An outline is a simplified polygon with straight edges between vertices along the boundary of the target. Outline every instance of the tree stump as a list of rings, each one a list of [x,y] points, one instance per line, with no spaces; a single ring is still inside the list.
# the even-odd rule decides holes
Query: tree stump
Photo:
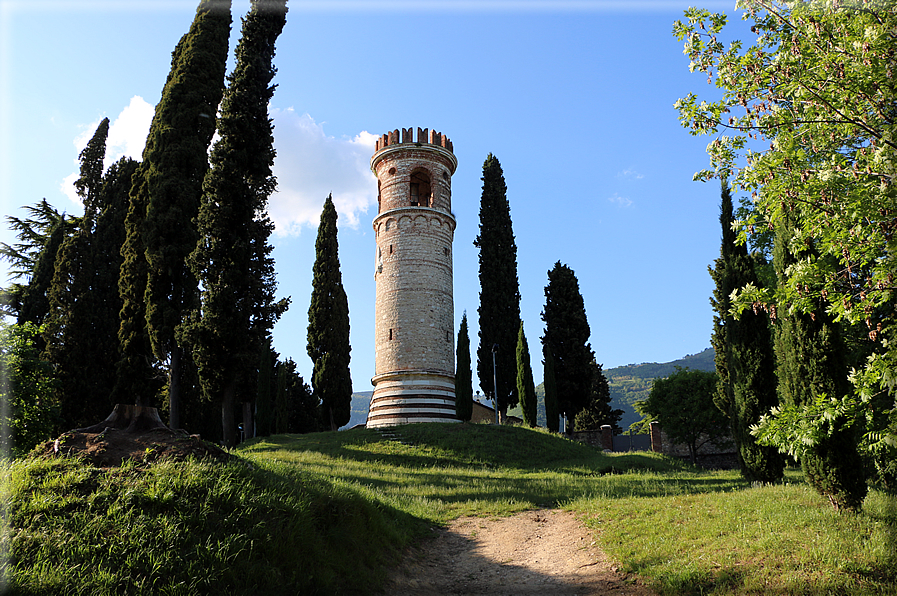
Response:
[[[85,433],[100,433],[107,429],[121,430],[127,433],[136,433],[159,428],[168,429],[159,416],[157,408],[125,404],[116,404],[112,413],[103,421],[97,424],[83,428],[74,429],[70,432]]]

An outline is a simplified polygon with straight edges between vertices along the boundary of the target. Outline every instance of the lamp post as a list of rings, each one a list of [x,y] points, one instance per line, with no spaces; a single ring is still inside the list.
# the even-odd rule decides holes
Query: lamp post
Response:
[[[496,426],[500,424],[499,416],[498,393],[496,355],[500,344],[495,343],[492,347],[493,371],[493,379],[494,383],[493,392],[493,397],[495,412],[495,420]]]

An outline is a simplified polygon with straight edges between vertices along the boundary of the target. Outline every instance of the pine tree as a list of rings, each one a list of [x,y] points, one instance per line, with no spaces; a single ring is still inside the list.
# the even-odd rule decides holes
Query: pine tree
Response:
[[[545,289],[546,302],[541,316],[546,325],[542,342],[550,346],[553,358],[559,409],[571,425],[577,413],[589,405],[591,398],[594,354],[588,341],[591,333],[577,279],[572,269],[558,261],[548,273],[549,282]]]
[[[458,419],[465,422],[470,420],[472,416],[473,398],[469,332],[466,311],[463,314],[458,334],[455,382],[455,406]]]
[[[46,238],[36,259],[29,280],[20,293],[17,320],[17,324],[32,323],[37,327],[43,324],[50,311],[50,304],[48,294],[55,271],[55,265],[57,253],[64,242],[78,227],[78,220],[68,217],[63,213],[47,228]],[[43,339],[38,341],[43,347]]]
[[[180,427],[181,367],[183,348],[178,330],[187,312],[197,305],[197,281],[187,266],[187,257],[196,247],[198,236],[193,222],[197,215],[204,177],[208,168],[208,148],[216,127],[215,116],[223,94],[230,25],[230,0],[202,0],[190,29],[180,40],[172,55],[172,66],[151,125],[137,182],[132,193],[132,202],[145,204],[145,218],[138,225],[146,259],[145,314],[150,344],[157,358],[169,360],[169,424],[174,428]]]
[[[517,343],[517,331],[520,318],[520,297],[517,270],[517,250],[511,222],[509,202],[506,196],[506,186],[500,162],[490,152],[483,166],[483,183],[479,217],[479,233],[473,244],[479,249],[480,305],[478,309],[479,321],[479,344],[477,352],[477,370],[480,386],[486,395],[493,395],[495,376],[498,382],[497,403],[502,421],[509,407],[515,407],[519,400],[516,384],[516,357],[514,348]],[[498,348],[495,357],[495,372],[493,368],[493,347],[497,344]]]
[[[534,428],[537,424],[537,398],[535,389],[528,345],[525,335],[523,321],[519,323],[518,339],[516,350],[517,370],[516,381],[519,398],[524,421],[529,426]]]
[[[726,367],[720,376],[726,375],[729,381],[726,397],[730,404],[734,438],[739,449],[744,477],[751,481],[774,482],[782,479],[784,462],[778,451],[773,448],[759,445],[749,428],[758,422],[761,415],[765,414],[778,403],[776,391],[775,362],[768,320],[761,312],[747,311],[736,317],[724,311],[718,313],[725,327]],[[736,243],[730,234],[733,220],[732,201],[728,186],[723,180],[721,194],[721,210],[720,219],[723,235],[720,259],[722,263],[717,268],[717,296],[729,296],[732,291],[748,284],[759,284],[752,260],[745,245]]]
[[[785,313],[775,323],[775,341],[779,396],[784,404],[798,407],[812,404],[818,396],[824,395],[830,398],[840,398],[853,391],[848,379],[846,352],[839,325],[819,302],[813,315],[797,311]],[[826,421],[826,434],[801,457],[801,464],[810,483],[838,509],[859,510],[867,491],[863,462],[857,449],[857,438],[852,429],[852,420],[842,416]],[[774,263],[779,286],[788,284],[788,268],[801,260],[819,257],[811,244],[806,245],[795,254],[790,247],[794,236],[793,215],[787,214],[776,225]]]
[[[338,256],[337,213],[332,201],[332,196],[328,196],[323,209],[316,242],[316,258],[313,268],[313,289],[308,313],[309,317],[307,351],[313,363],[312,385],[315,396],[321,401],[325,427],[335,430],[347,423],[351,416],[352,385],[349,367],[350,358],[348,301],[342,283]]]
[[[273,275],[265,276],[267,269],[274,270],[267,241],[274,227],[266,212],[268,196],[275,190],[276,182],[271,172],[274,158],[272,124],[266,109],[274,91],[271,81],[276,71],[272,65],[275,43],[286,21],[286,0],[255,0],[244,20],[241,38],[236,50],[236,65],[223,99],[218,126],[219,137],[211,153],[212,167],[206,177],[196,220],[199,240],[188,260],[193,274],[201,282],[201,319],[196,311],[184,329],[184,336],[194,348],[193,353],[204,394],[220,404],[225,445],[235,445],[235,409],[240,401],[251,401],[257,390],[259,355],[268,340],[271,328],[286,308],[287,302],[274,303],[276,284]]]

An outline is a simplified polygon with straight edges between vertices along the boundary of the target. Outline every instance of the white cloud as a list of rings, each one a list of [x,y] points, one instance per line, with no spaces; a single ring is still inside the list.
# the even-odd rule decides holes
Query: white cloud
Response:
[[[617,178],[636,179],[643,179],[644,175],[634,169],[630,167],[618,173]]]
[[[133,96],[128,104],[110,124],[107,140],[104,168],[107,168],[121,157],[126,156],[139,160],[143,151],[155,108],[139,96]],[[60,189],[73,202],[80,205],[81,201],[77,195],[73,185],[78,178],[80,170],[80,163],[77,156],[74,161],[75,171],[63,179]],[[79,156],[94,134],[102,119],[99,119],[83,127],[82,132],[72,141]]]
[[[342,222],[353,228],[358,228],[360,215],[376,202],[376,179],[369,167],[377,137],[363,130],[352,139],[331,137],[324,134],[323,126],[307,114],[300,115],[291,108],[283,110],[272,108],[271,113],[275,126],[275,148],[277,153],[273,169],[278,181],[278,189],[269,202],[269,214],[275,224],[277,233],[281,235],[299,234],[303,226],[315,227],[319,224],[321,210],[326,197],[332,193],[334,203]]]
[[[633,201],[628,198],[619,196],[616,192],[614,195],[608,198],[608,202],[609,201],[616,204],[621,208],[627,208],[633,205]]]
[[[104,164],[106,168],[124,155],[140,161],[155,110],[156,108],[138,96],[134,96],[127,107],[111,122],[107,142],[107,150]]]

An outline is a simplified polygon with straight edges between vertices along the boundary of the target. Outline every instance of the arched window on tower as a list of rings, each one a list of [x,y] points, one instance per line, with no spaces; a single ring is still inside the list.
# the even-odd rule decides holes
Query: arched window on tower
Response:
[[[410,182],[410,202],[411,206],[418,206],[429,207],[431,204],[431,191],[430,178],[427,172],[421,168],[412,172]]]

